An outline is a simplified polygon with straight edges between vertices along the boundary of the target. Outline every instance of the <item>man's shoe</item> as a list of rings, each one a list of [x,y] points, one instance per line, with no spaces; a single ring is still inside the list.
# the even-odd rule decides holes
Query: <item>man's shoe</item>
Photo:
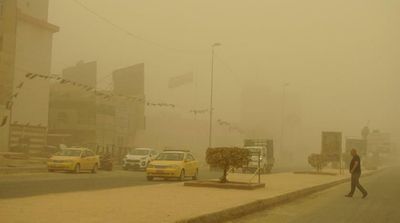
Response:
[[[345,195],[345,197],[348,197],[350,198],[354,195],[349,194]]]
[[[363,199],[367,197],[368,193],[364,193],[366,194],[363,194],[362,199]]]

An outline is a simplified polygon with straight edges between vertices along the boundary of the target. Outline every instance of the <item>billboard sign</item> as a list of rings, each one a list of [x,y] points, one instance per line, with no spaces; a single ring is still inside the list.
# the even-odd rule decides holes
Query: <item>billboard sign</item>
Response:
[[[327,161],[340,161],[340,157],[342,150],[342,133],[340,132],[322,132],[322,137],[321,154],[325,157]]]

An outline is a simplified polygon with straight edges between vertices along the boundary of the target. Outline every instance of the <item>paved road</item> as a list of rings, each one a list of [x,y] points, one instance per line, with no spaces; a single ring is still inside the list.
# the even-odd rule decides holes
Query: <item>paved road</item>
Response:
[[[96,174],[84,173],[77,174],[56,172],[57,173],[40,173],[0,175],[0,199],[5,198],[10,198],[31,196],[52,193],[59,193],[77,191],[94,190],[123,187],[178,182],[173,180],[164,181],[164,180],[147,181],[144,172],[138,171],[126,171],[117,169],[111,172],[104,171],[100,171]],[[221,172],[211,172],[206,169],[200,170],[200,179],[215,179],[221,177]],[[276,173],[297,170],[299,166],[278,166],[272,170]],[[303,169],[308,167],[300,167]]]
[[[290,203],[250,215],[230,222],[233,223],[330,223],[400,223],[400,167],[393,167],[378,174],[361,179],[361,184],[369,191],[369,196],[365,199],[361,199],[361,193],[357,192],[353,198],[345,198],[344,195],[349,191],[349,184],[346,183],[322,192],[314,194],[305,198],[294,201]]]
[[[145,172],[137,171],[132,171],[116,170],[111,172],[105,171],[100,171],[96,174],[86,173],[82,173],[78,174],[58,172],[52,173],[39,173],[7,175],[0,176],[0,199],[5,198],[10,198],[30,196],[52,193],[59,193],[75,191],[95,190],[122,187],[135,186],[178,182],[174,180],[162,180],[147,181],[146,178]],[[204,170],[200,172],[199,179],[217,178],[221,173]]]

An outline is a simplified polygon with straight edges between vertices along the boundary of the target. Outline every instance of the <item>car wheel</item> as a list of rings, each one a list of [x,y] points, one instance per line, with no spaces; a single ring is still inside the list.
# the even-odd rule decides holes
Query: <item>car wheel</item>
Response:
[[[74,169],[74,173],[80,173],[80,164],[78,164],[80,163],[76,164]]]
[[[184,181],[185,179],[185,170],[183,169],[182,168],[181,173],[179,179],[180,181]]]
[[[91,172],[93,173],[97,173],[98,168],[98,164],[96,163],[93,168]]]
[[[192,178],[193,180],[197,180],[198,178],[198,170],[197,168],[195,174]]]
[[[147,176],[147,180],[150,181],[154,180],[153,179],[153,177],[151,176]]]

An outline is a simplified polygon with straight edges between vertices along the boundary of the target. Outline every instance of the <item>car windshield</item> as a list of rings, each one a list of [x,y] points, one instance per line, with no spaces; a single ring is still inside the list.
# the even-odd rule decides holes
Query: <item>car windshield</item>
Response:
[[[162,153],[155,159],[158,160],[175,161],[179,161],[183,160],[184,156],[184,154],[182,153]]]
[[[130,150],[129,153],[131,155],[147,155],[149,154],[149,150],[145,150],[133,149],[134,150]]]
[[[72,156],[77,157],[81,155],[81,150],[63,149],[65,150],[62,150],[55,155],[62,156]]]
[[[261,148],[247,148],[249,151],[251,156],[257,156],[258,157],[261,150],[259,149]]]

